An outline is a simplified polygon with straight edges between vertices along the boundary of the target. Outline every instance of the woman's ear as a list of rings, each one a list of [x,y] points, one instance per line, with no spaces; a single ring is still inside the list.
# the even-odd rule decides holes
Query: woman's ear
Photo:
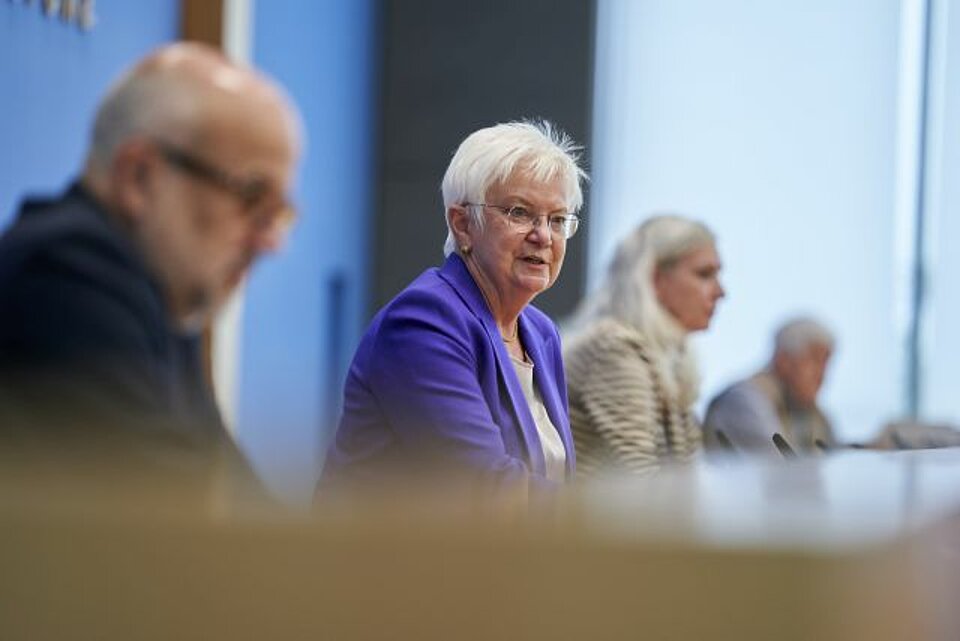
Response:
[[[667,302],[671,297],[671,293],[676,290],[677,282],[677,268],[676,263],[670,262],[655,266],[652,277],[654,292],[661,305],[668,306]]]
[[[466,207],[462,205],[451,205],[447,210],[446,214],[449,228],[452,231],[458,247],[465,245],[469,245],[471,241],[470,236],[470,232],[473,222],[469,213]]]
[[[652,276],[652,280],[654,287],[654,292],[656,295],[658,300],[662,301],[663,297],[663,291],[665,287],[665,275],[663,267],[655,265]]]

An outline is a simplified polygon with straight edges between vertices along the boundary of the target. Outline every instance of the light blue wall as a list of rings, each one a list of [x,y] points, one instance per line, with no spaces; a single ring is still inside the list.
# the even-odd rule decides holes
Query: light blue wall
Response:
[[[653,211],[676,210],[703,219],[717,232],[728,298],[720,303],[713,327],[697,339],[704,376],[704,401],[734,379],[750,374],[769,358],[772,329],[787,315],[802,311],[819,316],[838,333],[839,347],[825,387],[824,401],[843,438],[862,439],[903,410],[904,328],[904,263],[898,261],[896,197],[897,181],[901,6],[897,0],[755,2],[751,0],[600,0],[591,216],[591,277],[595,283],[619,238]]]
[[[302,216],[283,255],[262,261],[249,283],[244,310],[237,436],[265,480],[278,492],[296,501],[309,496],[339,407],[342,379],[365,319],[368,253],[368,224],[375,186],[372,177],[375,136],[374,95],[376,84],[375,15],[374,0],[318,1],[277,0],[256,2],[253,62],[283,83],[301,108],[308,140],[296,195]]]
[[[6,226],[12,218],[16,205],[24,194],[59,190],[76,175],[82,161],[92,117],[98,98],[120,70],[152,48],[177,36],[179,29],[179,3],[168,0],[100,0],[96,4],[99,21],[92,31],[82,32],[76,27],[44,16],[37,3],[27,4],[0,2],[0,226]]]
[[[957,250],[957,241],[960,237],[960,110],[960,5],[956,2],[937,2],[934,14],[931,86],[929,110],[931,138],[927,158],[928,177],[926,239],[926,288],[924,340],[922,352],[921,389],[921,412],[927,419],[948,421],[960,426],[960,396],[957,382],[960,345],[960,254]]]

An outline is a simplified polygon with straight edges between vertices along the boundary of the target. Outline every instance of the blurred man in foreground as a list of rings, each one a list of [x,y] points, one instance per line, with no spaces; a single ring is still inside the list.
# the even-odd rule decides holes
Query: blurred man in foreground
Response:
[[[776,453],[773,435],[778,433],[792,449],[807,453],[828,449],[835,444],[833,431],[828,420],[817,404],[817,399],[834,346],[834,337],[822,324],[810,318],[796,318],[783,324],[775,335],[774,353],[769,366],[755,375],[728,388],[710,402],[704,424],[706,442],[715,449],[731,446],[735,449]]]
[[[65,451],[107,445],[162,460],[233,448],[221,423],[201,362],[200,333],[260,255],[278,248],[294,216],[287,197],[299,153],[299,124],[293,107],[276,84],[251,69],[235,65],[213,49],[194,44],[174,44],[147,56],[117,82],[99,105],[83,176],[56,198],[25,201],[16,220],[0,240],[0,436],[9,445],[39,442]]]

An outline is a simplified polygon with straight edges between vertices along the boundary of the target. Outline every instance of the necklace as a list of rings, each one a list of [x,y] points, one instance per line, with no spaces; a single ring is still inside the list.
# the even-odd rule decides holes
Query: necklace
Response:
[[[501,332],[500,333],[503,340],[507,343],[512,343],[517,340],[518,332],[518,323],[515,323],[513,329],[512,336],[507,336]]]

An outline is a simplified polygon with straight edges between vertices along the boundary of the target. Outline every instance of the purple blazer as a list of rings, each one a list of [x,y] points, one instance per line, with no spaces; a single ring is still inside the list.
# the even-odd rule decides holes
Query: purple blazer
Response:
[[[379,465],[421,461],[425,455],[457,469],[474,469],[503,481],[529,481],[534,485],[553,485],[545,478],[545,464],[536,426],[499,330],[480,291],[461,258],[455,254],[448,257],[443,266],[425,271],[376,315],[356,351],[345,385],[343,412],[335,440],[328,453],[320,488],[337,477],[375,470]],[[575,462],[559,336],[554,324],[546,315],[529,305],[520,315],[519,332],[525,348],[534,365],[534,379],[548,413],[565,446],[567,478],[573,478]]]

